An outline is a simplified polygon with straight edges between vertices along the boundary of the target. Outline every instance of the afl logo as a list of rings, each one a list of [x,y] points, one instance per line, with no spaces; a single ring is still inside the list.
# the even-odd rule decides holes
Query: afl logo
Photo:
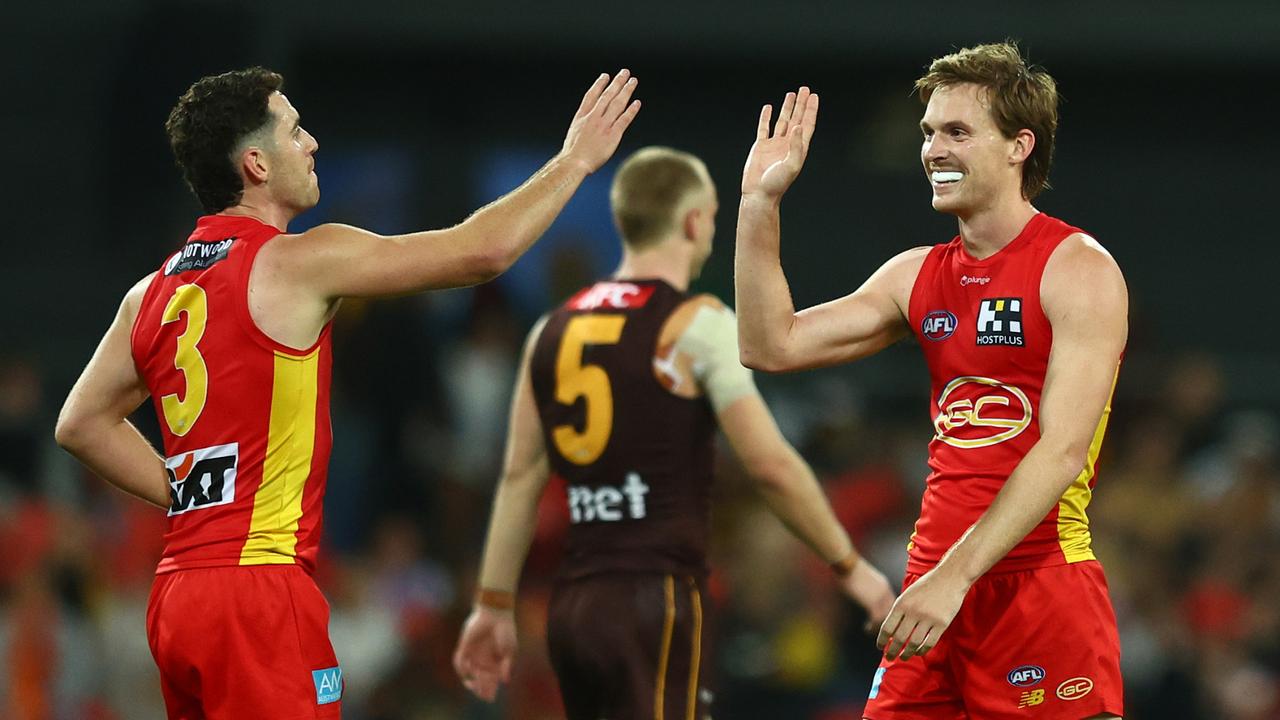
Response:
[[[922,335],[930,341],[940,341],[949,338],[957,327],[957,320],[955,315],[945,310],[936,310],[928,313],[923,320],[921,326]]]
[[[1018,436],[1032,423],[1032,407],[1028,397],[1022,390],[994,379],[974,376],[962,376],[954,379],[943,388],[936,402],[939,411],[934,420],[936,433],[935,439],[957,448],[972,449],[995,445]]]
[[[1024,687],[1033,686],[1039,683],[1044,679],[1045,675],[1043,668],[1033,665],[1025,665],[1014,669],[1008,673],[1007,679],[1010,684],[1017,687]]]

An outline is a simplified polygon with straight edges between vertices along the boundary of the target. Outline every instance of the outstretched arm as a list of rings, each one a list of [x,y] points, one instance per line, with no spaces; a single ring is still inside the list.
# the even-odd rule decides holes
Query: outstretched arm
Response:
[[[772,512],[781,520],[791,533],[806,544],[839,574],[843,591],[865,608],[872,622],[877,626],[888,612],[894,597],[884,576],[857,553],[844,528],[839,523],[812,469],[783,437],[755,385],[750,372],[738,360],[736,324],[732,312],[710,296],[700,296],[683,304],[664,325],[660,347],[672,346],[671,356],[660,359],[667,375],[682,378],[687,370],[696,379],[697,391],[706,395],[716,413],[718,423]],[[679,393],[688,385],[678,381],[673,392]]]
[[[460,224],[448,229],[387,236],[340,224],[322,225],[297,235],[280,236],[264,246],[258,260],[267,273],[294,287],[304,288],[313,296],[325,302],[340,298],[390,296],[429,289],[470,285],[492,279],[513,264],[548,228],[585,178],[609,160],[640,107],[639,100],[630,100],[638,81],[625,68],[614,78],[602,74],[584,96],[570,126],[561,152],[518,188],[481,209]]]
[[[483,700],[493,701],[500,684],[510,681],[510,671],[517,647],[514,613],[514,596],[537,522],[537,507],[549,476],[549,466],[530,378],[530,359],[542,326],[540,322],[531,332],[525,346],[512,403],[504,469],[495,498],[487,536],[479,581],[480,592],[472,612],[465,623],[454,656],[454,666],[465,686]]]
[[[1053,343],[1039,409],[1041,436],[1018,465],[989,508],[947,553],[939,564],[902,594],[882,627],[878,643],[890,658],[923,654],[933,647],[955,616],[970,586],[1023,539],[1056,505],[1073,482],[1088,478],[1105,428],[1120,358],[1127,338],[1128,298],[1123,276],[1111,256],[1091,238],[1076,234],[1062,243],[1047,263],[1041,286],[1041,300],[1053,331]]]
[[[894,594],[884,575],[856,551],[847,533],[836,517],[813,471],[799,454],[783,437],[766,405],[758,394],[751,393],[735,401],[718,413],[720,426],[771,510],[795,537],[800,539],[837,572],[844,592],[868,612],[868,629],[880,626],[894,602]]]
[[[169,486],[163,460],[126,418],[148,398],[148,392],[135,367],[130,346],[130,334],[142,297],[154,275],[139,281],[125,296],[114,319],[90,361],[73,387],[61,410],[55,429],[55,441],[97,475],[123,491],[166,509],[170,506]]]
[[[780,260],[780,200],[802,168],[816,124],[818,97],[803,86],[798,93],[787,94],[771,136],[770,132],[771,106],[762,108],[755,141],[744,167],[735,259],[735,291],[743,365],[770,373],[828,366],[873,354],[902,338],[908,332],[905,320],[911,284],[927,250],[919,247],[891,259],[860,288],[848,296],[797,313]]]

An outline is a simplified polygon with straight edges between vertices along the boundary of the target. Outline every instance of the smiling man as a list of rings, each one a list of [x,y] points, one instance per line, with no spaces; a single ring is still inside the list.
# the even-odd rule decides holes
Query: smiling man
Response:
[[[1056,82],[1044,71],[1026,64],[1016,46],[1008,43],[971,47],[935,60],[915,85],[924,104],[921,158],[934,209],[957,217],[960,233],[948,243],[908,250],[889,260],[852,294],[796,313],[779,259],[780,199],[801,170],[816,123],[819,99],[806,88],[787,96],[771,133],[771,107],[764,107],[743,177],[737,241],[736,291],[742,359],[748,367],[777,372],[834,365],[865,357],[914,334],[930,368],[934,434],[922,510],[910,543],[904,590],[882,626],[878,641],[886,651],[864,712],[867,720],[903,720],[1034,717],[1046,720],[1119,717],[1123,710],[1117,630],[1102,571],[1093,554],[1086,512],[1127,330],[1127,289],[1117,263],[1088,233],[1038,211],[1031,203],[1046,186],[1058,116]]]
[[[328,606],[311,577],[316,562],[331,436],[329,405],[332,319],[344,297],[378,297],[482,282],[504,271],[545,231],[583,179],[609,159],[640,106],[630,98],[637,82],[625,71],[596,78],[571,121],[562,150],[524,184],[449,229],[385,236],[345,225],[324,224],[300,233],[288,232],[289,221],[318,202],[320,188],[314,170],[318,142],[301,126],[299,114],[282,92],[283,77],[260,67],[200,79],[178,100],[165,127],[184,178],[207,212],[181,247],[128,291],[113,321],[61,410],[56,440],[102,478],[124,491],[168,511],[169,525],[147,612],[147,633],[171,720],[339,718],[343,675],[327,636]],[[161,457],[126,418],[150,396],[164,437]]]

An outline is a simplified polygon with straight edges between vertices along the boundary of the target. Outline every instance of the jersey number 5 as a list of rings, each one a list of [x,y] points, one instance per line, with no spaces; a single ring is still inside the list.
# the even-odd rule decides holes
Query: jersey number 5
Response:
[[[572,425],[561,425],[554,428],[552,435],[557,449],[564,458],[577,465],[587,465],[597,460],[603,452],[611,435],[613,419],[613,397],[608,375],[601,366],[582,363],[584,345],[615,344],[619,341],[626,318],[622,315],[578,315],[569,320],[563,335],[556,361],[556,401],[566,405],[573,405],[580,396],[585,399],[585,421],[580,432]]]
[[[181,400],[176,393],[162,396],[161,402],[166,423],[174,435],[185,436],[192,428],[202,412],[206,403],[208,387],[208,372],[206,364],[197,346],[205,331],[207,320],[207,295],[199,285],[187,284],[177,288],[167,304],[162,317],[162,325],[177,321],[184,312],[187,317],[186,329],[177,339],[174,367],[182,373],[186,385]]]

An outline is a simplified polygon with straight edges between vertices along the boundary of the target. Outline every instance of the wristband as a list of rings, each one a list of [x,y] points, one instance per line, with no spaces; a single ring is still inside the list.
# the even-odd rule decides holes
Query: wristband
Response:
[[[515,597],[513,592],[486,588],[480,588],[477,592],[475,601],[477,605],[482,605],[489,608],[497,610],[513,610],[515,603]]]

